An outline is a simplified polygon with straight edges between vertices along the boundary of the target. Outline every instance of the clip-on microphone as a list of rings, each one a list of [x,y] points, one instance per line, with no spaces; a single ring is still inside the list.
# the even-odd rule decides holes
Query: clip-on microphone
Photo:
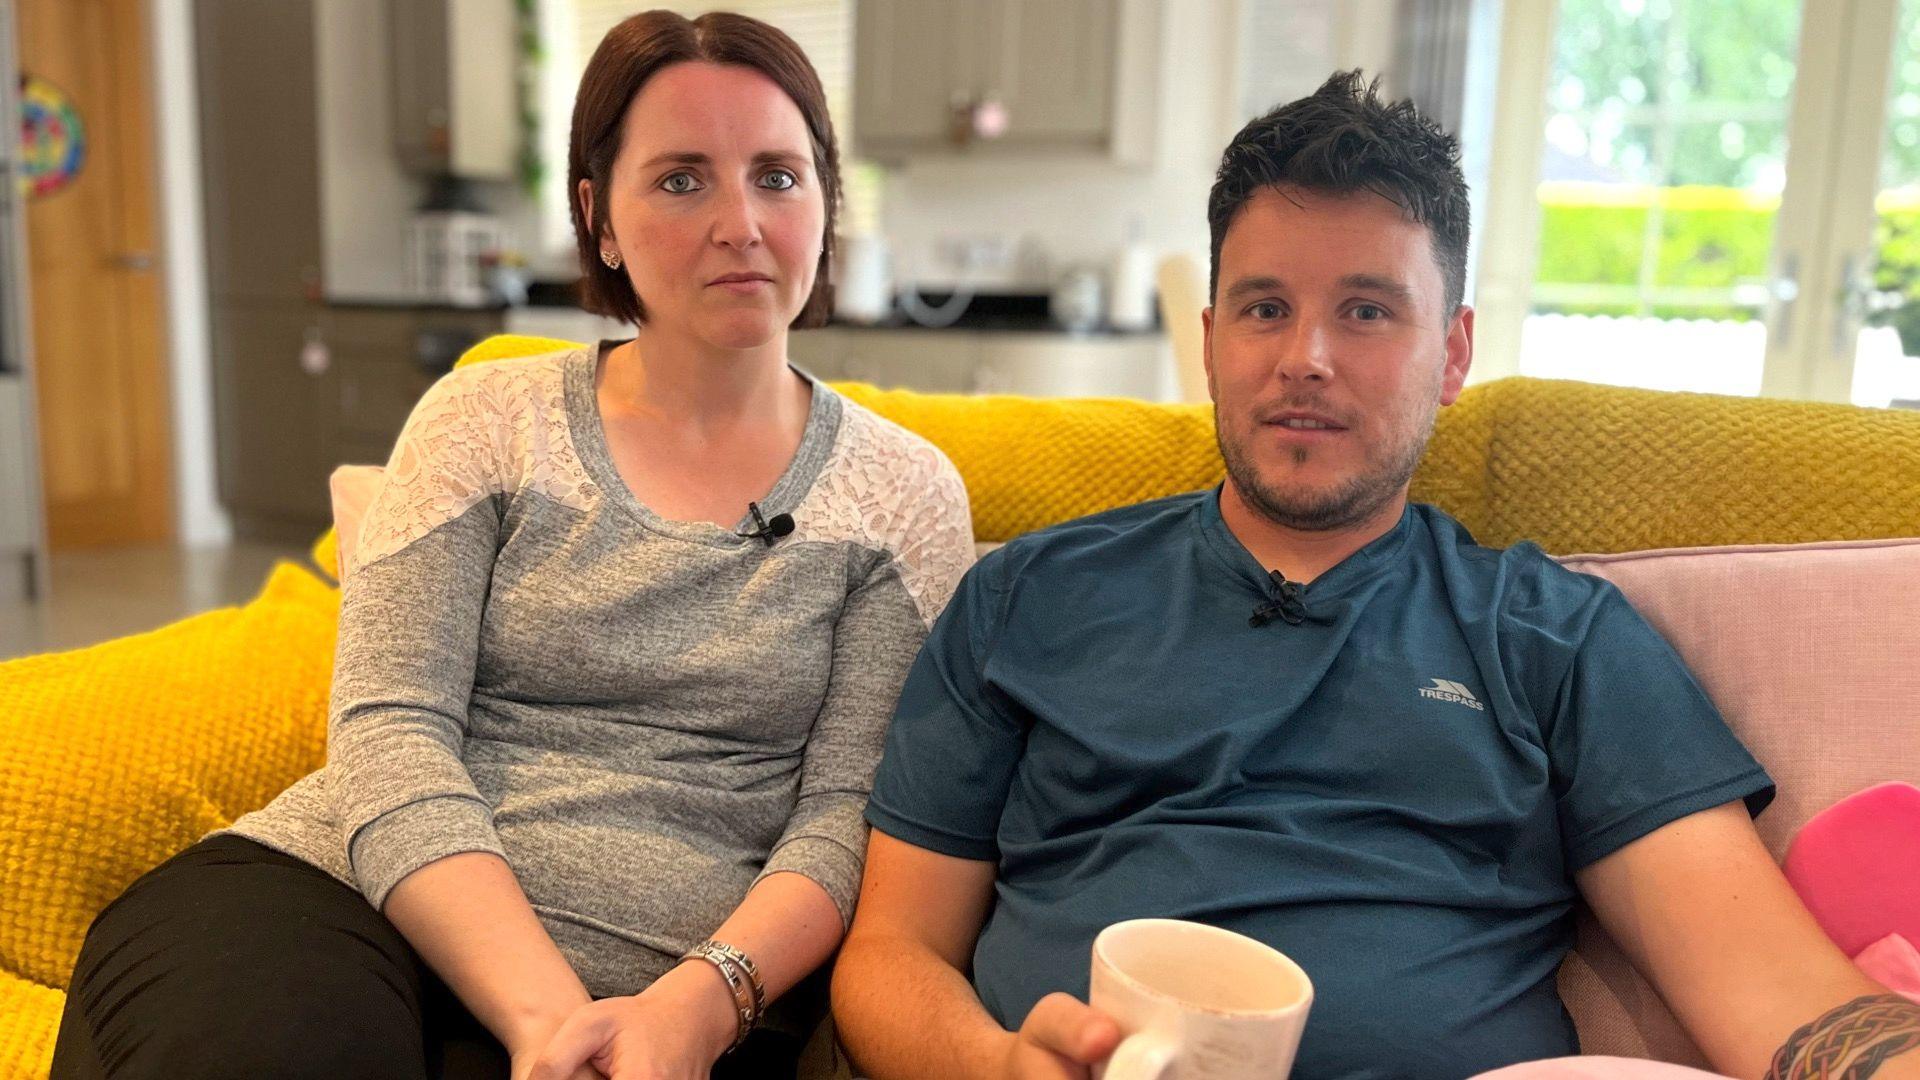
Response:
[[[790,514],[782,513],[775,516],[770,520],[764,518],[757,504],[750,502],[749,507],[750,514],[756,525],[755,529],[735,534],[744,538],[757,538],[763,540],[770,549],[778,539],[793,533],[795,526],[794,520]]]

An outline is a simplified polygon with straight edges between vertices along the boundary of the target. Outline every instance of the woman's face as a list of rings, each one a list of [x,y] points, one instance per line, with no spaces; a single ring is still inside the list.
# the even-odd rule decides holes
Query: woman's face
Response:
[[[602,252],[613,248],[643,305],[648,327],[690,335],[715,347],[741,349],[762,346],[783,332],[806,303],[813,287],[823,240],[825,205],[805,122],[797,105],[769,78],[753,68],[687,61],[658,70],[630,104],[622,121],[621,147],[606,188],[609,232],[599,238]],[[584,180],[579,194],[592,221],[592,193]]]

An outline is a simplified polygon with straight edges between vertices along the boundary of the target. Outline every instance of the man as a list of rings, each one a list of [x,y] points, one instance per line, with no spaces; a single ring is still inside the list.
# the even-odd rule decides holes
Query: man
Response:
[[[1348,73],[1245,127],[1226,151],[1210,201],[1214,278],[1204,321],[1207,369],[1228,476],[1221,488],[1100,514],[1019,539],[978,563],[933,631],[902,695],[868,813],[873,831],[858,914],[835,971],[838,1032],[865,1076],[1084,1077],[1115,1048],[1118,1028],[1085,1004],[1091,938],[1110,922],[1149,915],[1196,919],[1256,936],[1294,957],[1315,981],[1316,999],[1294,1071],[1297,1077],[1461,1077],[1509,1063],[1576,1053],[1577,1037],[1554,988],[1575,901],[1583,896],[1721,1070],[1736,1075],[1920,1076],[1920,1010],[1863,977],[1810,920],[1759,842],[1750,822],[1774,790],[1675,656],[1610,585],[1560,569],[1531,545],[1488,551],[1439,510],[1407,503],[1407,487],[1439,408],[1457,399],[1472,359],[1472,310],[1462,305],[1468,203],[1453,139]]]

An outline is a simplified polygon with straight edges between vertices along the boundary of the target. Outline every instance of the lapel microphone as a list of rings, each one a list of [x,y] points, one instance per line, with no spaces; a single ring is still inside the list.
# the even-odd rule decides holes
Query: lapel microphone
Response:
[[[770,549],[777,540],[794,532],[795,524],[791,515],[786,513],[777,514],[770,520],[764,518],[757,503],[749,502],[749,510],[756,527],[750,531],[735,533],[739,537],[761,539]]]
[[[1290,625],[1299,625],[1305,620],[1306,612],[1300,584],[1289,580],[1279,571],[1270,571],[1270,577],[1278,592],[1278,598],[1256,608],[1249,619],[1249,625],[1257,629],[1278,617]]]

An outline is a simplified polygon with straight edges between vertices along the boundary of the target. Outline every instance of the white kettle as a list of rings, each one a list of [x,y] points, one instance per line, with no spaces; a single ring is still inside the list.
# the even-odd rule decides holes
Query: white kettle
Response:
[[[877,234],[865,233],[842,237],[837,251],[838,261],[835,278],[835,316],[846,322],[869,324],[884,321],[893,313],[894,301],[890,256],[884,238]]]

